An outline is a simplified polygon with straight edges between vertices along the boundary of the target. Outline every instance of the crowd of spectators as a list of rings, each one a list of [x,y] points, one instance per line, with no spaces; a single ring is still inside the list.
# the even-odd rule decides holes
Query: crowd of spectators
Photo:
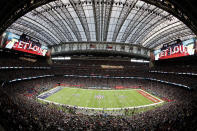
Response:
[[[9,69],[0,69],[0,80],[9,80],[13,79],[20,78],[43,75],[70,75],[92,75],[111,76],[139,76],[147,72],[148,66],[146,65],[136,63],[132,63],[128,61],[121,62],[115,61],[117,62],[101,61],[90,61],[86,60],[80,61],[74,60],[72,60],[62,65],[61,64],[47,65],[36,65],[42,67],[50,67],[50,71],[49,69],[30,69],[32,68],[26,69],[22,68],[18,69],[13,68]],[[2,66],[0,63],[0,67],[5,67],[6,63],[12,63],[11,65],[14,67],[21,67],[21,65],[23,65],[22,67],[33,67],[35,63],[31,63],[24,61],[13,60],[10,62],[4,58],[0,60],[2,64]],[[121,66],[123,67],[122,69],[116,68],[118,69],[112,68],[113,69],[107,68],[105,69],[100,66],[103,65]]]
[[[169,82],[182,84],[187,86],[192,87],[196,85],[196,76],[185,75],[158,73],[152,73],[147,70],[142,69],[144,68],[137,69],[133,68],[121,69],[105,69],[99,68],[95,69],[91,67],[92,68],[86,67],[79,67],[73,66],[71,67],[50,67],[50,69],[0,69],[0,80],[3,81],[8,81],[13,79],[29,77],[35,76],[48,75],[72,75],[91,76],[98,76],[117,77],[135,77],[154,78],[160,80],[167,81]]]
[[[160,71],[171,72],[175,72],[180,73],[178,72],[192,73],[197,73],[197,66],[195,65],[176,65],[172,66],[157,66],[151,69],[154,70]]]
[[[13,79],[34,76],[55,74],[54,77],[36,79],[4,84],[0,89],[0,113],[2,114],[0,118],[1,124],[5,129],[10,131],[21,130],[27,131],[28,130],[81,130],[187,130],[196,130],[197,116],[197,97],[196,90],[190,91],[174,86],[146,80],[136,79],[124,79],[102,78],[63,77],[64,74],[77,75],[88,75],[93,76],[97,75],[104,76],[137,76],[151,78],[155,78],[172,82],[180,83],[188,85],[195,81],[196,77],[171,74],[164,74],[150,73],[148,69],[148,65],[128,62],[124,62],[88,61],[71,61],[61,64],[50,65],[51,69],[0,69],[0,82],[7,82]],[[165,100],[171,100],[170,102],[166,102],[163,106],[158,107],[151,110],[139,113],[132,113],[132,115],[125,115],[121,112],[119,115],[98,113],[91,114],[77,112],[75,108],[70,108],[66,106],[61,108],[53,104],[44,104],[39,102],[36,98],[39,94],[52,88],[59,83],[73,85],[81,85],[80,88],[97,87],[104,87],[113,88],[117,86],[130,87],[139,87]],[[11,66],[34,66],[34,64],[24,62],[24,61],[13,60]],[[105,69],[101,68],[101,65],[123,66],[123,69]],[[1,64],[0,66],[9,65],[10,62],[3,59],[4,64]],[[196,72],[191,69],[190,72]],[[42,66],[50,66],[48,65],[39,65]]]
[[[194,64],[193,66],[189,65],[180,66],[168,67],[167,66],[163,67],[156,67],[150,70],[149,71],[148,64],[140,63],[133,63],[129,61],[115,61],[109,60],[111,61],[105,60],[73,60],[65,61],[62,63],[58,63],[51,65],[44,64],[40,62],[39,61],[40,64],[32,62],[25,61],[16,59],[7,58],[5,57],[6,58],[1,58],[0,63],[0,67],[11,66],[15,67],[17,66],[28,67],[39,66],[50,67],[50,70],[42,69],[36,69],[38,70],[32,69],[0,69],[0,80],[6,80],[18,78],[21,78],[39,75],[54,75],[52,74],[59,75],[67,74],[74,75],[90,75],[111,76],[137,76],[141,77],[154,78],[166,81],[178,83],[189,86],[197,84],[195,82],[196,76],[185,75],[168,73],[163,74],[161,73],[154,73],[148,72],[152,70],[155,71],[159,71],[176,72],[195,73],[197,68],[193,68]],[[118,68],[102,68],[101,65],[118,66],[122,66],[123,68],[122,69]],[[169,76],[167,77],[164,76]]]
[[[195,116],[197,112],[196,111],[197,106],[196,102],[197,98],[196,92],[183,89],[178,87],[147,81],[146,80],[110,79],[107,80],[95,78],[91,81],[90,78],[57,77],[52,78],[44,78],[26,81],[23,81],[6,85],[1,88],[0,95],[0,110],[2,115],[1,120],[3,127],[7,130],[66,130],[180,130],[182,129],[195,130],[196,128],[193,124],[197,122]],[[52,88],[59,83],[64,83],[72,85],[82,84],[87,86],[107,84],[108,86],[112,86],[116,83],[125,86],[139,86],[145,90],[154,94],[159,95],[162,97],[166,97],[173,100],[173,101],[165,103],[163,106],[144,112],[130,116],[126,116],[122,115],[118,116],[98,114],[90,115],[79,113],[65,112],[63,108],[60,108],[52,104],[42,104],[36,100],[36,96],[43,92]],[[25,95],[28,93],[33,93],[30,91],[34,91],[33,96]]]

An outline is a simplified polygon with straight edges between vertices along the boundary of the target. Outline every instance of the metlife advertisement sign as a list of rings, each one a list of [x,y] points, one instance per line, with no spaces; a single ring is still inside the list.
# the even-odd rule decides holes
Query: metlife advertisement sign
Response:
[[[178,43],[174,43],[176,44],[169,45],[164,48],[154,51],[155,59],[156,60],[168,59],[173,58],[181,57],[185,56],[194,55],[195,51],[195,41],[197,40],[193,39],[191,39]]]
[[[48,50],[49,49],[45,46],[43,46],[37,42],[36,42],[29,40],[27,41],[21,40],[19,35],[14,34],[10,32],[6,32],[2,35],[1,46],[4,48],[15,50],[28,53],[42,56],[45,56]]]

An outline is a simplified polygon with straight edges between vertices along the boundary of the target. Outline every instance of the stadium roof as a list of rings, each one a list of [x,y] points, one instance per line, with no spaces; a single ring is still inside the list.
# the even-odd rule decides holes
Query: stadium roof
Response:
[[[57,1],[53,1],[49,3],[45,2],[44,1],[44,5],[34,9],[18,19],[10,26],[8,27],[7,31],[13,32],[19,34],[24,33],[36,38],[47,45],[56,45],[61,43],[72,42],[90,42],[94,41],[101,42],[113,42],[135,44],[150,48],[155,48],[163,44],[170,42],[179,38],[182,40],[192,38],[196,36],[190,28],[178,19],[169,13],[160,8],[140,0],[59,0]]]

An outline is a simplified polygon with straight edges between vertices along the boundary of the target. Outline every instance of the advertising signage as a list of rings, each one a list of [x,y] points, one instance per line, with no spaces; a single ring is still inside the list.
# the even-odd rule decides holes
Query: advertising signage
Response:
[[[181,40],[177,40],[177,42],[173,44],[169,45],[163,45],[163,47],[161,49],[154,51],[155,60],[158,60],[167,59],[181,57],[185,56],[194,55],[195,51],[195,47],[194,49],[195,43],[195,39],[190,39],[182,42]]]
[[[24,34],[20,36],[12,33],[10,32],[6,32],[1,36],[3,37],[1,41],[1,45],[3,49],[4,48],[20,51],[32,54],[43,56],[45,56],[48,50],[49,49],[45,46],[42,46],[39,42],[39,41],[32,38],[31,37]]]

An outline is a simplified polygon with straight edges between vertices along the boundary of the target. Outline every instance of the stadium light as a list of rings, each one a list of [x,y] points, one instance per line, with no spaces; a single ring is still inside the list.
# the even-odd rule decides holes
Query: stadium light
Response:
[[[53,57],[52,60],[70,60],[72,58],[70,57]]]
[[[131,62],[144,63],[149,63],[149,61],[145,60],[141,60],[131,59]]]

